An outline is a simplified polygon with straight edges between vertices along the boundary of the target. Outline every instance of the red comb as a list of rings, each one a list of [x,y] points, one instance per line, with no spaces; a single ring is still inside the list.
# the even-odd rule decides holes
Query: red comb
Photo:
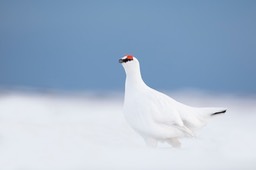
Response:
[[[127,57],[125,58],[132,60],[133,60],[133,56],[131,55],[127,55]]]

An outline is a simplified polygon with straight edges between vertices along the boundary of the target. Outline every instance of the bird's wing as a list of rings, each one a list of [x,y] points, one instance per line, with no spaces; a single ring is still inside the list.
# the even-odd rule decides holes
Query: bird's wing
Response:
[[[149,94],[152,94],[150,100],[153,101],[152,105],[155,106],[151,109],[156,109],[152,112],[153,114],[152,115],[155,122],[155,123],[169,127],[178,129],[179,130],[185,134],[186,136],[190,136],[190,137],[194,136],[194,134],[184,123],[178,109],[177,108],[177,104],[180,105],[175,100],[164,94],[153,89],[152,88],[153,91]]]
[[[152,116],[155,122],[160,123],[167,125],[171,125],[180,126],[180,127],[184,126],[183,122],[180,115],[178,111],[175,107],[172,102],[173,102],[170,97],[162,93],[152,89],[151,93],[148,93],[152,95],[148,96],[150,103],[151,101],[151,106],[152,112],[151,110]]]
[[[126,114],[134,121],[130,121],[132,122],[137,125],[136,123],[134,123],[138,119],[140,123],[139,124],[144,124],[144,125],[148,124],[148,123],[159,127],[163,129],[166,129],[167,134],[182,134],[188,136],[193,136],[193,134],[184,124],[179,113],[175,104],[176,101],[171,98],[168,96],[153,89],[144,89],[139,92],[132,97],[128,98],[129,99],[125,101],[127,106],[129,105],[126,110],[129,114]],[[128,100],[132,98],[134,100]]]

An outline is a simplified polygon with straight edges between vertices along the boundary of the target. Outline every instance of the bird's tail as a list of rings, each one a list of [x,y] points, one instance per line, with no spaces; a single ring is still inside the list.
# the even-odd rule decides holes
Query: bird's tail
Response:
[[[215,115],[227,113],[226,112],[227,109],[222,109],[222,110],[212,113],[211,116],[215,116]]]
[[[206,118],[209,117],[211,117],[217,115],[226,113],[227,109],[225,108],[200,108],[198,111],[199,115]]]
[[[189,112],[188,111],[185,115],[183,112],[182,117],[182,119],[185,125],[186,126],[193,131],[194,131],[206,125],[209,120],[217,115],[223,114],[225,113],[227,109],[225,108],[192,108],[191,111],[193,116],[189,116],[192,114]]]

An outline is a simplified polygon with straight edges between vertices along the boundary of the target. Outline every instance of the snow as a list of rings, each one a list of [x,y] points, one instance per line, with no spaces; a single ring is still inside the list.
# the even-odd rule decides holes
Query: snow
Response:
[[[122,112],[122,95],[111,94],[96,97],[90,94],[78,95],[68,95],[45,93],[29,93],[8,92],[0,94],[0,169],[48,169],[52,170],[61,169],[133,169],[143,170],[164,169],[202,169],[206,170],[211,169],[244,169],[248,170],[252,169],[256,169],[256,132],[256,98],[252,97],[237,97],[225,95],[217,95],[198,93],[181,93],[183,92],[172,93],[172,97],[180,101],[193,106],[219,106],[228,108],[228,112],[224,115],[218,116],[199,132],[196,138],[188,139],[182,139],[182,149],[177,149],[173,148],[166,144],[161,144],[155,149],[146,147],[142,138],[131,129],[124,119]]]

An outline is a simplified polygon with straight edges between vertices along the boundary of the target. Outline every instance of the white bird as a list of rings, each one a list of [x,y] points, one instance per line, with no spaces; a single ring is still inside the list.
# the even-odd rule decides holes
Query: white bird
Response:
[[[188,106],[179,102],[164,94],[151,88],[145,84],[141,76],[140,67],[139,61],[134,57],[130,55],[126,55],[118,61],[120,62],[124,68],[126,75],[125,89],[124,110],[124,114],[127,121],[133,129],[139,133],[144,139],[147,145],[151,147],[156,147],[158,142],[166,142],[175,147],[180,147],[181,145],[179,138],[186,137],[190,137],[194,136],[194,131],[199,128],[205,125],[212,116],[226,112],[226,108],[200,108]]]

